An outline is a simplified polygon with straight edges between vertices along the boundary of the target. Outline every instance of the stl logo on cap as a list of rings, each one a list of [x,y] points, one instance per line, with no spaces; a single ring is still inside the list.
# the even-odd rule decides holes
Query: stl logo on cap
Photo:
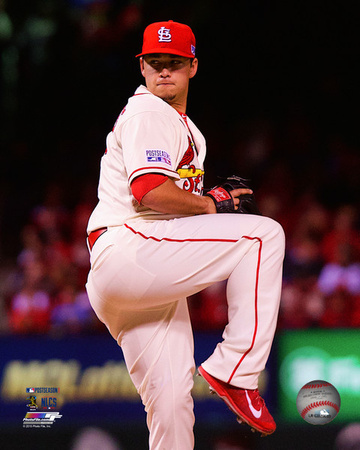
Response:
[[[159,38],[159,42],[171,42],[171,36],[170,29],[166,28],[163,25],[158,31]]]

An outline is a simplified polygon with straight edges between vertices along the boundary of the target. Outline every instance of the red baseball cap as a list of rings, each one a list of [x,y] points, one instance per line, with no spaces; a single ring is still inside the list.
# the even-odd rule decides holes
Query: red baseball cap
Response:
[[[169,21],[153,23],[147,26],[144,32],[142,51],[137,57],[154,53],[164,53],[177,55],[191,58],[195,58],[195,37],[190,27],[187,25],[169,20]]]

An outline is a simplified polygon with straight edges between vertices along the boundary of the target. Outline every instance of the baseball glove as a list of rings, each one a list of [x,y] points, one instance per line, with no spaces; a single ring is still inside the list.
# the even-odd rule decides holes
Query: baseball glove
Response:
[[[241,188],[245,189],[249,189],[249,186],[245,183],[249,180],[233,175],[224,179],[223,183],[214,187],[205,193],[204,195],[211,197],[215,204],[217,213],[229,213],[252,214],[261,215],[255,200],[254,194],[248,194],[240,195],[238,209],[235,209],[234,201],[230,193],[232,190]]]

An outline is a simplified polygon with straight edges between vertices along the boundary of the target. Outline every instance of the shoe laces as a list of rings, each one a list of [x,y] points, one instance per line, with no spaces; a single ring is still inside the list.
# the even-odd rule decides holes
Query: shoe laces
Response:
[[[265,402],[263,398],[260,396],[258,388],[253,391],[252,401],[254,405],[255,407],[255,405],[260,407],[264,407],[265,406]]]

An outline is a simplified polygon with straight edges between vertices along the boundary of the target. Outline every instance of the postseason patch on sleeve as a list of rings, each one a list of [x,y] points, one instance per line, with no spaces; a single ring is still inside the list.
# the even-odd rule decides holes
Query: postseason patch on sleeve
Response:
[[[146,150],[146,154],[147,162],[150,163],[164,163],[170,166],[171,166],[171,160],[170,155],[166,152],[162,150],[159,150],[155,149],[153,150]]]

